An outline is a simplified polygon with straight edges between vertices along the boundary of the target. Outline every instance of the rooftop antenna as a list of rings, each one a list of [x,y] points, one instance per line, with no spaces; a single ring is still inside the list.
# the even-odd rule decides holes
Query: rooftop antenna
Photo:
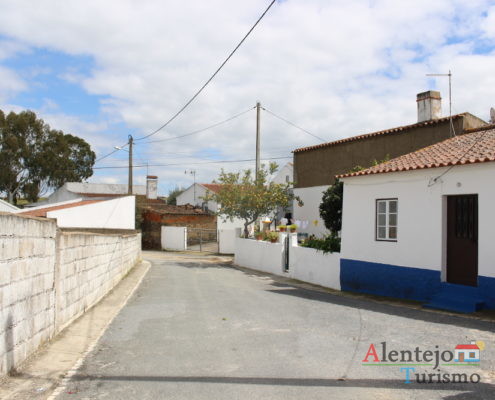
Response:
[[[450,70],[447,74],[426,74],[426,76],[437,77],[443,76],[447,76],[449,79],[449,121],[450,119],[449,127],[450,137],[456,136],[455,135],[455,131],[453,130],[452,113],[452,90],[451,88],[452,74]]]

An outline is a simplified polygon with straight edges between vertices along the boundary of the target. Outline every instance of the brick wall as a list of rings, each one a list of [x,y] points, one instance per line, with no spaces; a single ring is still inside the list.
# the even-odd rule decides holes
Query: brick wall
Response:
[[[143,248],[148,249],[161,249],[161,226],[175,226],[199,229],[217,230],[217,218],[215,215],[207,214],[168,214],[151,211],[147,211],[143,213],[142,231],[143,237]]]
[[[103,234],[66,232],[58,231],[55,221],[51,220],[0,213],[0,374],[4,374],[17,367],[44,342],[48,340],[94,304],[118,283],[118,282],[140,258],[140,234]]]

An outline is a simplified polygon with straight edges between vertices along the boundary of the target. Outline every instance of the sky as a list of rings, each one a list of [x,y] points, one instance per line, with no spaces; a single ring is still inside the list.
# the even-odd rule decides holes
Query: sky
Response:
[[[443,114],[448,116],[448,79],[427,77],[427,73],[452,73],[453,113],[470,112],[488,121],[490,107],[495,107],[495,1],[477,0],[401,0],[278,0],[239,50],[195,101],[171,124],[148,139],[138,140],[134,146],[135,164],[149,166],[134,168],[135,183],[144,184],[147,173],[159,176],[159,193],[164,196],[175,187],[187,187],[194,181],[206,183],[216,178],[221,170],[236,171],[254,167],[254,161],[223,163],[217,161],[250,160],[255,157],[256,103],[318,137],[328,141],[417,122],[416,94],[428,90],[439,90],[443,98]],[[100,158],[126,143],[129,134],[138,139],[160,128],[199,89],[241,39],[269,4],[269,0],[232,1],[226,0],[84,0],[45,0],[39,3],[28,0],[0,0],[0,109],[6,112],[30,109],[52,127],[84,138]],[[319,139],[261,110],[261,160],[275,159],[281,166],[290,160],[294,149],[321,143]],[[127,183],[127,151],[121,150],[96,163],[90,182]],[[209,130],[179,139],[171,139],[218,123],[241,113],[239,117]]]

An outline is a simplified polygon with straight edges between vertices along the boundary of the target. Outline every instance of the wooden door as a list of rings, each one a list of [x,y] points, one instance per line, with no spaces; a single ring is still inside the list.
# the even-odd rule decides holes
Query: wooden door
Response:
[[[448,196],[447,201],[447,281],[450,283],[473,286],[477,286],[478,270],[478,195],[460,195],[458,196]]]

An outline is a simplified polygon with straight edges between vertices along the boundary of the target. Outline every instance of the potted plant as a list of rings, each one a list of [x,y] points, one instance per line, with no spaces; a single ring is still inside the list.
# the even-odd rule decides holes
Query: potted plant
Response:
[[[254,234],[255,239],[259,241],[262,240],[263,240],[264,234],[263,232],[258,230],[259,231],[255,231]]]
[[[270,231],[272,232],[268,232],[266,236],[267,240],[271,242],[272,243],[274,243],[278,242],[279,235],[278,232]]]
[[[278,227],[280,232],[286,232],[287,228],[287,226],[285,225],[281,225]]]
[[[292,233],[296,232],[297,228],[297,225],[293,224],[291,225],[288,226],[288,227],[291,233]]]

